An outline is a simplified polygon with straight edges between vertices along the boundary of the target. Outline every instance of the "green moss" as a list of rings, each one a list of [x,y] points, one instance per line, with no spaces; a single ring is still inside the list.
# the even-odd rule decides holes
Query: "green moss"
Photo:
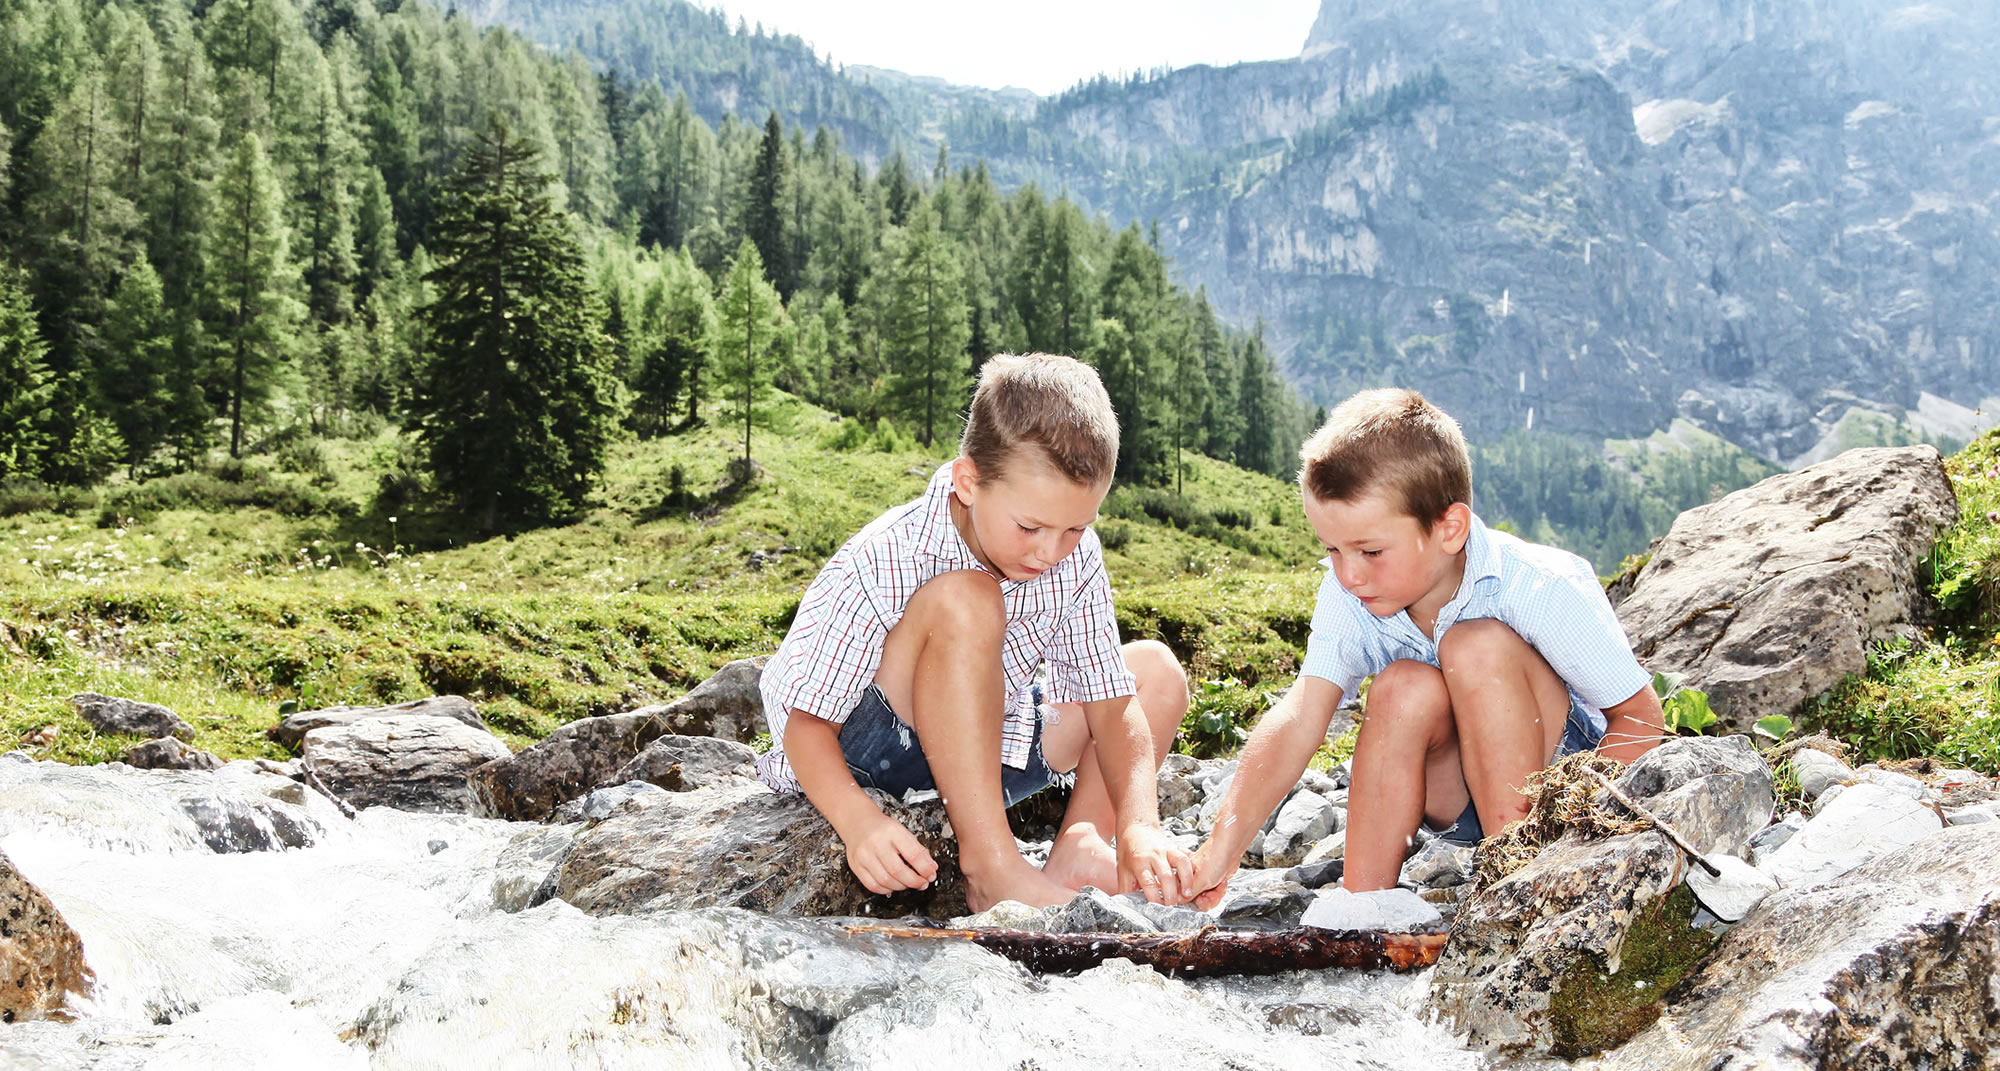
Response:
[[[1641,911],[1628,932],[1618,973],[1608,973],[1602,958],[1591,952],[1581,955],[1563,972],[1550,998],[1550,1017],[1555,1037],[1552,1054],[1572,1060],[1599,1052],[1624,1042],[1658,1018],[1668,992],[1699,968],[1717,942],[1715,935],[1688,925],[1696,905],[1692,893],[1683,885]]]

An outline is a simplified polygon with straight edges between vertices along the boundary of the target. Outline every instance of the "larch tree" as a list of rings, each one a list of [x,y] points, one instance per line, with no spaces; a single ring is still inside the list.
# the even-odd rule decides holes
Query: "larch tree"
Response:
[[[744,431],[740,478],[747,480],[750,476],[752,427],[772,389],[777,339],[783,324],[783,307],[776,290],[765,277],[762,260],[755,244],[747,236],[740,244],[719,287],[716,303],[718,327],[713,354],[717,393],[726,419],[733,423],[740,420]]]
[[[965,404],[969,389],[968,347],[970,340],[963,273],[933,209],[926,203],[912,213],[910,225],[893,245],[900,246],[887,270],[891,272],[884,336],[890,360],[889,392],[897,413],[920,428],[919,438],[926,447],[933,445],[942,424]]]
[[[282,193],[257,134],[244,133],[218,181],[215,218],[208,234],[207,334],[223,377],[230,428],[229,455],[240,457],[246,418],[257,418],[290,368],[304,310],[298,298],[299,278],[289,255],[289,236],[281,214]]]
[[[0,479],[39,475],[47,441],[47,430],[54,387],[45,358],[47,347],[39,332],[23,272],[0,262]]]

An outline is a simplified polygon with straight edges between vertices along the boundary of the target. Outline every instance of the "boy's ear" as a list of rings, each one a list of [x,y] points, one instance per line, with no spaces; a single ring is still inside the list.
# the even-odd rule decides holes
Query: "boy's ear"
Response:
[[[979,484],[979,475],[975,463],[968,457],[961,455],[953,461],[952,481],[955,489],[963,499],[977,491]]]
[[[1456,502],[1449,506],[1434,528],[1434,533],[1440,540],[1448,554],[1456,554],[1462,551],[1469,538],[1472,520],[1472,514],[1467,503]]]

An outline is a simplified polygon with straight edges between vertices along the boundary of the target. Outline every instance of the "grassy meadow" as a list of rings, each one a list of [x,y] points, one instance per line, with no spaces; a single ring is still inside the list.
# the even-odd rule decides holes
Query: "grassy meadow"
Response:
[[[793,403],[752,436],[759,473],[746,487],[730,482],[730,460],[741,453],[740,432],[716,427],[621,447],[591,511],[565,525],[476,538],[464,519],[427,507],[393,431],[356,439],[290,438],[262,452],[192,473],[76,494],[23,485],[0,490],[0,745],[74,763],[114,759],[136,739],[99,735],[72,712],[67,697],[88,690],[167,705],[197,728],[196,744],[227,758],[283,755],[263,734],[284,709],[393,702],[438,693],[466,694],[517,748],[575,717],[625,710],[678,696],[728,660],[774,649],[817,566],[850,534],[885,507],[914,497],[949,453]],[[1190,454],[1181,492],[1115,488],[1101,522],[1126,633],[1172,643],[1233,721],[1258,701],[1254,686],[1289,678],[1309,624],[1317,555],[1289,485]]]
[[[729,477],[741,431],[717,427],[621,446],[591,510],[566,524],[480,538],[465,519],[431,507],[393,430],[356,438],[287,437],[246,458],[156,480],[71,493],[33,486],[0,487],[0,745],[70,762],[107,761],[137,740],[98,734],[72,712],[67,697],[87,690],[164,704],[196,726],[196,744],[225,757],[285,756],[263,733],[287,710],[463,693],[516,748],[577,717],[625,710],[678,696],[728,660],[774,649],[818,565],[851,533],[885,507],[914,497],[949,452],[791,402],[752,437],[757,478],[740,486]],[[1190,667],[1196,697],[1181,747],[1200,754],[1226,753],[1295,671],[1309,625],[1319,552],[1298,511],[1294,486],[1190,454],[1179,489],[1114,487],[1099,523],[1126,637],[1164,639]],[[1933,552],[1929,572],[1943,611],[1932,643],[1879,650],[1870,671],[1817,702],[1798,728],[1830,730],[1868,759],[1927,755],[2000,773],[2000,655],[1995,628],[2000,566],[2000,437],[1988,435],[1949,460],[1964,515]]]

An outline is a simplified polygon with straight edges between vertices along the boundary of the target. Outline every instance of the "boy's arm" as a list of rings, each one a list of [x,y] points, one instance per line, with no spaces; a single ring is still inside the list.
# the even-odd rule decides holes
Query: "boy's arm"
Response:
[[[1115,811],[1115,835],[1121,891],[1137,890],[1143,894],[1158,893],[1163,903],[1183,903],[1191,890],[1183,888],[1182,877],[1191,872],[1188,855],[1169,840],[1159,826],[1157,766],[1149,725],[1134,695],[1082,703],[1100,770]],[[1144,881],[1149,873],[1158,883]]]
[[[1320,676],[1301,675],[1291,689],[1260,719],[1243,750],[1238,767],[1216,815],[1213,830],[1196,855],[1194,870],[1194,906],[1205,911],[1215,907],[1226,892],[1228,879],[1238,867],[1243,853],[1278,803],[1295,784],[1322,743],[1341,698],[1341,688]]]
[[[870,892],[886,894],[905,889],[926,888],[936,876],[937,866],[931,855],[901,823],[885,814],[858,785],[848,768],[839,745],[839,725],[794,708],[785,723],[784,750],[795,776],[808,798],[834,828],[844,844],[850,869]]]
[[[1629,763],[1653,748],[1665,737],[1664,718],[1660,700],[1649,683],[1624,701],[1602,710],[1607,722],[1607,731],[1596,752],[1600,755]]]

